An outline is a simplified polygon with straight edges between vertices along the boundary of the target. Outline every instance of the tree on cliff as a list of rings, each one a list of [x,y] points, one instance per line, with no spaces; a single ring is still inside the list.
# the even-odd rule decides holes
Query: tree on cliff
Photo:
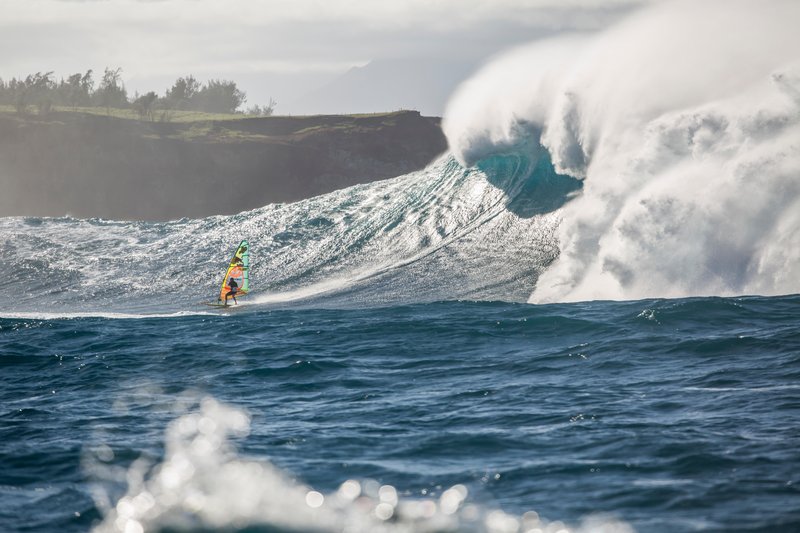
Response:
[[[127,108],[129,105],[127,97],[127,92],[122,83],[120,74],[123,69],[119,68],[112,70],[106,67],[99,88],[93,94],[96,104],[105,107],[109,113],[111,108]]]
[[[141,119],[149,119],[152,121],[154,117],[155,105],[158,99],[158,97],[155,92],[151,91],[135,99],[132,106]]]
[[[76,73],[55,83],[51,72],[38,72],[23,79],[12,78],[9,82],[0,81],[0,104],[13,105],[19,115],[26,114],[33,105],[38,107],[39,115],[43,116],[48,113],[52,105],[71,106],[74,110],[78,107],[88,106],[104,107],[109,114],[111,108],[122,109],[134,107],[142,118],[148,117],[152,120],[156,109],[163,111],[162,120],[166,119],[172,110],[191,110],[225,114],[237,113],[246,101],[246,95],[233,81],[214,79],[202,84],[192,75],[178,78],[163,98],[152,97],[152,91],[136,96],[130,102],[121,76],[122,68],[113,69],[106,67],[96,91],[91,69],[84,74]],[[273,114],[276,103],[271,97],[269,104],[264,106],[251,106],[245,113],[260,116],[268,116]]]
[[[9,87],[13,95],[13,104],[17,113],[21,115],[26,114],[29,105],[36,105],[39,110],[39,114],[43,116],[48,113],[52,104],[51,92],[55,85],[52,79],[53,71],[44,73],[38,72],[32,75],[28,75],[24,80],[11,79]]]
[[[274,110],[277,103],[274,99],[270,97],[270,100],[268,105],[259,106],[258,104],[255,104],[246,109],[244,113],[245,115],[256,116],[271,116],[274,114]]]
[[[200,83],[191,75],[178,78],[171,88],[167,92],[165,96],[166,103],[171,109],[182,110],[191,109],[192,101],[200,89]]]
[[[68,77],[66,81],[62,79],[57,90],[60,102],[69,105],[74,108],[78,106],[90,106],[92,94],[94,87],[94,82],[92,78],[93,71],[90,69],[84,74],[76,73]]]
[[[217,113],[235,113],[238,108],[246,101],[246,94],[238,89],[234,81],[222,80],[209,80],[192,98],[192,108],[206,112]]]

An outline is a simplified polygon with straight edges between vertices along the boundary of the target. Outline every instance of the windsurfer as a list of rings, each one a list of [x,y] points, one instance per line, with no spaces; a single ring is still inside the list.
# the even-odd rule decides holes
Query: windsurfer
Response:
[[[227,286],[229,287],[229,291],[225,295],[225,306],[228,306],[228,298],[231,297],[233,298],[236,305],[238,305],[238,301],[236,299],[236,294],[238,290],[238,284],[233,277],[230,277]]]
[[[216,307],[225,307],[229,306],[228,299],[233,298],[235,304],[238,305],[238,296],[245,296],[249,291],[249,258],[248,244],[246,240],[242,240],[231,258],[222,280],[216,299],[216,303],[207,302],[208,305]]]

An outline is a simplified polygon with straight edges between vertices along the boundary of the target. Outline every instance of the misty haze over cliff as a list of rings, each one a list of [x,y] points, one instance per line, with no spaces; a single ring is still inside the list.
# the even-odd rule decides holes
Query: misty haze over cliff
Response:
[[[302,114],[335,113],[360,113],[414,109],[428,116],[441,116],[448,99],[456,87],[470,76],[481,63],[480,59],[467,59],[455,60],[440,58],[395,58],[374,60],[361,67],[355,67],[321,86],[294,99],[283,100],[280,108],[282,112]]]
[[[265,105],[274,97],[279,114],[367,112],[382,112],[405,108],[416,109],[427,115],[441,116],[445,97],[480,63],[510,47],[563,32],[593,32],[607,26],[648,0],[492,0],[463,0],[380,2],[361,0],[319,2],[315,0],[228,2],[213,0],[112,1],[10,0],[3,2],[0,20],[0,51],[3,55],[0,77],[6,80],[40,71],[53,71],[56,79],[92,68],[97,74],[107,67],[122,67],[122,78],[130,95],[152,91],[161,94],[180,76],[192,75],[201,80],[218,79],[234,80],[247,95],[247,105]]]

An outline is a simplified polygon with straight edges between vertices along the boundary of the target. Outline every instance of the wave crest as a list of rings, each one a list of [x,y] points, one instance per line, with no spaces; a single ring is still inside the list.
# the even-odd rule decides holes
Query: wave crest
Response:
[[[793,21],[800,20],[800,5],[787,1],[771,3],[769,11],[755,1],[680,2],[655,4],[596,36],[563,38],[516,49],[487,66],[461,88],[449,104],[443,124],[453,153],[465,166],[534,141],[548,150],[556,171],[584,180],[582,194],[563,208],[559,235],[561,254],[556,263],[540,277],[531,301],[563,301],[604,298],[627,299],[665,296],[797,293],[800,267],[798,252],[800,180],[800,65],[797,60],[800,38]]]

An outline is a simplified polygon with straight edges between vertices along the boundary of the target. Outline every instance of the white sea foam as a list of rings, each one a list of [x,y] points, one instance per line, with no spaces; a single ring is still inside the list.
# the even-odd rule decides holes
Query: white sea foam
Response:
[[[517,49],[486,67],[460,89],[448,106],[443,125],[453,152],[466,166],[494,153],[512,150],[533,138],[549,151],[557,170],[585,180],[582,195],[561,209],[560,258],[539,280],[531,301],[564,301],[601,298],[628,299],[658,296],[677,297],[693,295],[780,294],[800,292],[800,56],[800,3],[778,0],[767,3],[743,0],[658,2],[597,36],[553,40]]]
[[[459,484],[444,490],[439,494],[418,499],[401,497],[395,487],[370,480],[345,479],[336,491],[324,493],[297,482],[268,462],[238,455],[231,439],[249,434],[251,420],[247,413],[207,397],[199,401],[199,408],[176,418],[167,428],[165,458],[155,465],[139,459],[124,473],[113,466],[114,454],[108,446],[98,445],[87,451],[84,464],[88,474],[102,482],[126,480],[128,492],[116,501],[98,485],[95,495],[97,506],[104,514],[104,520],[95,529],[96,533],[171,530],[231,531],[261,529],[272,531],[363,532],[404,533],[409,532],[458,531],[509,533],[538,531],[542,533],[633,533],[629,525],[612,517],[592,516],[574,527],[559,521],[545,520],[533,511],[518,516],[472,502],[467,488]]]

